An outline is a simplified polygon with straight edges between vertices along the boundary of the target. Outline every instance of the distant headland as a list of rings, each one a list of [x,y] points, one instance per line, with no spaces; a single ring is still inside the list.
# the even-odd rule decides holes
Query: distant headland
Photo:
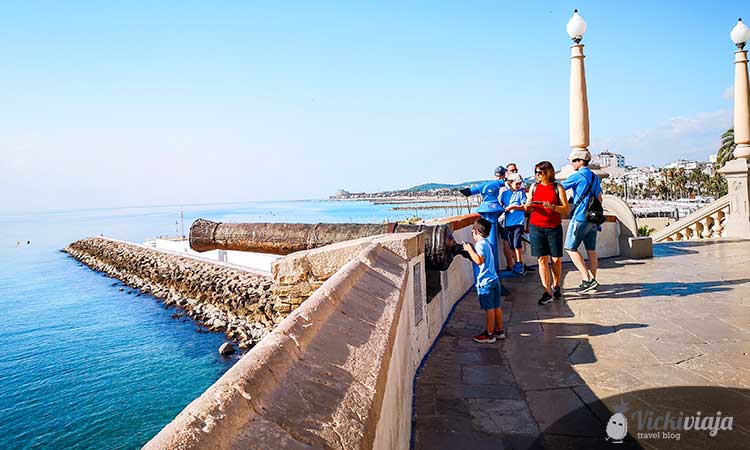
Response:
[[[366,200],[399,198],[403,197],[412,199],[422,197],[428,197],[434,199],[431,201],[441,201],[440,198],[448,198],[451,202],[459,194],[458,190],[464,187],[479,184],[487,180],[481,180],[477,181],[469,181],[456,184],[434,183],[428,183],[422,184],[405,189],[371,193],[359,192],[354,193],[341,189],[337,190],[335,194],[328,198],[332,200]]]

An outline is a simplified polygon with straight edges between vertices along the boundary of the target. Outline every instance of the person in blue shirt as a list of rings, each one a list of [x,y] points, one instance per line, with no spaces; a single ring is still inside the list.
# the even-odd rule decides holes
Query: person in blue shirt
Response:
[[[509,244],[507,230],[505,226],[505,216],[501,215],[499,219],[499,225],[498,229],[500,237],[502,240],[502,251],[505,257],[507,269],[503,270],[498,274],[502,277],[503,273],[507,271],[512,273],[515,260],[514,253]],[[506,173],[506,189],[509,190],[510,186],[509,178],[515,174],[520,175],[517,163],[511,162],[505,165]]]
[[[486,320],[485,329],[479,334],[473,337],[474,341],[480,343],[493,343],[498,339],[504,339],[503,322],[501,304],[501,291],[498,275],[495,269],[496,250],[492,249],[487,238],[494,225],[484,218],[480,218],[475,221],[472,232],[472,236],[475,241],[474,247],[469,243],[463,243],[464,250],[469,253],[472,261],[479,269],[475,271],[476,279],[475,284],[481,309],[485,311]]]
[[[512,272],[519,274],[524,274],[524,267],[522,255],[522,235],[524,231],[525,215],[524,207],[527,197],[526,193],[523,188],[523,180],[519,174],[514,173],[507,177],[507,182],[511,189],[502,192],[500,199],[500,203],[505,211],[505,226],[507,238],[506,242],[512,250]]]
[[[592,196],[596,196],[601,202],[602,198],[601,183],[598,176],[591,171],[588,166],[592,156],[588,150],[573,149],[568,158],[576,172],[562,182],[563,189],[571,189],[573,193],[572,201],[570,202],[572,213],[564,247],[574,264],[581,274],[582,280],[577,289],[581,292],[595,291],[599,284],[596,280],[596,274],[598,266],[598,259],[596,251],[596,239],[599,226],[593,223],[587,222],[585,217],[588,206]],[[588,267],[578,248],[583,243],[588,255]]]
[[[494,261],[496,272],[499,272],[498,244],[497,240],[498,234],[498,220],[503,211],[499,201],[499,197],[502,191],[506,189],[505,184],[505,177],[506,171],[503,166],[498,166],[494,171],[495,179],[481,184],[459,190],[463,195],[467,196],[479,194],[482,196],[482,201],[476,211],[483,218],[490,222],[491,226],[487,239],[494,252]]]

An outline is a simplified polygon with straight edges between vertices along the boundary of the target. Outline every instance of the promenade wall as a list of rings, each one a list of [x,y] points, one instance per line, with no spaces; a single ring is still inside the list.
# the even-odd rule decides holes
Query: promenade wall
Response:
[[[145,446],[149,449],[298,449],[307,448],[346,449],[408,449],[411,430],[413,379],[419,365],[434,342],[454,305],[474,285],[471,262],[458,256],[445,272],[425,270],[424,233],[398,233],[358,239],[289,255],[272,263],[272,277],[228,264],[103,238],[88,238],[72,244],[64,250],[91,267],[164,299],[166,304],[178,306],[209,327],[224,330],[231,338],[241,334],[245,348],[258,341],[225,375],[186,408]],[[620,254],[621,222],[614,219],[604,224],[597,242],[601,258]],[[471,228],[476,214],[431,221],[450,225],[457,242],[471,242]],[[526,263],[536,263],[525,248]]]
[[[282,449],[322,448],[331,449],[391,449],[408,448],[411,431],[413,380],[417,368],[434,341],[453,306],[473,284],[471,265],[468,260],[458,256],[449,269],[440,275],[440,289],[428,300],[424,253],[424,234],[399,233],[368,238],[371,242],[352,241],[333,245],[336,251],[324,248],[300,252],[273,270],[277,281],[293,267],[307,268],[305,273],[331,274],[279,325],[201,396],[190,404],[144,447],[148,449]],[[458,241],[469,241],[473,217],[449,220]]]
[[[413,381],[417,368],[434,342],[454,305],[473,286],[473,274],[470,261],[457,256],[446,272],[425,271],[424,234],[398,233],[354,240],[289,255],[273,263],[274,293],[297,308],[210,388],[188,406],[146,445],[146,449],[403,449],[408,448],[411,431]],[[603,226],[597,242],[602,258],[620,254],[620,222],[613,218]],[[477,215],[472,214],[433,221],[450,224],[457,242],[471,241],[471,227]],[[527,263],[536,263],[527,252]]]

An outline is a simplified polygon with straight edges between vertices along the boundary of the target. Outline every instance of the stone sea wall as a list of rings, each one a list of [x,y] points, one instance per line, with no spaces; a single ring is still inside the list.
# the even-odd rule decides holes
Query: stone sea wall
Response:
[[[76,241],[63,250],[94,270],[100,271],[133,287],[162,299],[165,305],[181,308],[190,317],[210,330],[224,332],[228,338],[238,343],[240,348],[248,348],[258,342],[286,317],[293,308],[290,304],[282,302],[272,293],[273,282],[270,277],[236,268],[150,249],[145,247],[105,238],[95,237]]]

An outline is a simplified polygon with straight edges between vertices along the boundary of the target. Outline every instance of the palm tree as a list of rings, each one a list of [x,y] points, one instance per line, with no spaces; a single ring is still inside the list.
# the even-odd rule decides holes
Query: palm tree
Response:
[[[710,194],[718,198],[727,194],[728,191],[727,186],[727,181],[722,175],[717,173],[711,178],[708,184]]]
[[[685,168],[679,168],[676,172],[674,181],[676,189],[680,192],[680,198],[686,198],[686,187],[688,180],[687,172]]]
[[[664,187],[665,188],[661,191],[665,193],[665,199],[674,200],[677,196],[677,187],[675,186],[677,177],[677,170],[673,168],[668,168],[666,169],[661,169],[661,173]]]
[[[736,144],[734,142],[734,129],[730,128],[725,132],[721,136],[721,146],[718,151],[716,164],[718,169],[719,168],[723,167],[726,163],[734,158],[733,152],[735,148]]]

